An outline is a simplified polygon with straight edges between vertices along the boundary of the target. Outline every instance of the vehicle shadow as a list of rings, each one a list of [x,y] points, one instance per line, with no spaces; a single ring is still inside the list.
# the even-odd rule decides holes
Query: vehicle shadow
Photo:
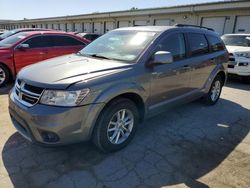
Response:
[[[4,146],[2,153],[2,157],[4,166],[7,170],[14,187],[106,187],[135,187],[141,185],[151,187],[158,187],[170,185],[174,185],[182,183],[190,187],[210,187],[196,180],[209,173],[217,167],[234,149],[246,136],[249,132],[250,128],[250,115],[249,110],[229,100],[221,99],[217,105],[210,107],[206,107],[197,102],[182,106],[163,113],[146,121],[140,126],[135,138],[126,148],[121,151],[109,154],[105,154],[96,149],[91,143],[85,143],[53,148],[47,148],[34,145],[25,140],[17,133],[13,134],[7,141]]]
[[[10,83],[5,86],[3,87],[0,87],[0,95],[4,95],[8,94],[10,90],[13,86],[13,83]]]
[[[243,83],[241,79],[236,77],[237,78],[232,77],[234,78],[229,78],[227,81],[226,86],[232,88],[243,90],[250,91],[250,84]]]

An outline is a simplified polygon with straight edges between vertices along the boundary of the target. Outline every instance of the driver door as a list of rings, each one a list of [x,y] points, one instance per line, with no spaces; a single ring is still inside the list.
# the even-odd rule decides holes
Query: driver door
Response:
[[[151,71],[151,86],[150,109],[155,109],[153,108],[162,106],[170,101],[172,101],[177,98],[182,96],[191,91],[190,84],[190,72],[191,70],[189,66],[189,60],[186,59],[186,47],[183,33],[176,33],[168,35],[159,43],[157,51],[169,51],[173,56],[173,62],[168,64],[164,64],[154,65]]]
[[[17,73],[24,67],[28,65],[36,63],[45,59],[47,53],[48,40],[43,36],[35,36],[21,43],[23,44],[27,44],[30,46],[27,48],[20,48],[17,46],[14,51],[14,59]]]

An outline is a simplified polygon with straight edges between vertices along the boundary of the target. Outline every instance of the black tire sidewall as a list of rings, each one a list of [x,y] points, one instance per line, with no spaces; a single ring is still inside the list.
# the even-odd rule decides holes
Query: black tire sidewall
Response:
[[[223,82],[220,76],[216,76],[212,83],[209,91],[206,97],[206,101],[208,105],[213,105],[217,103],[220,98],[221,92],[222,92]],[[211,95],[212,89],[216,81],[220,81],[220,93],[217,99],[214,101],[211,99]]]
[[[107,106],[101,114],[97,124],[95,136],[96,137],[94,142],[97,146],[105,152],[111,152],[119,150],[123,148],[128,145],[128,144],[133,138],[136,132],[138,126],[139,118],[139,113],[137,108],[135,104],[131,100],[123,98],[121,98],[111,102],[111,104]],[[119,144],[112,144],[109,140],[107,135],[107,131],[109,123],[114,114],[121,109],[127,109],[131,111],[134,117],[134,123],[133,128],[128,138],[123,143]]]
[[[0,87],[4,86],[5,84],[9,82],[10,75],[8,69],[4,66],[0,64],[0,68],[5,72],[5,75],[6,77],[4,82],[0,84]]]

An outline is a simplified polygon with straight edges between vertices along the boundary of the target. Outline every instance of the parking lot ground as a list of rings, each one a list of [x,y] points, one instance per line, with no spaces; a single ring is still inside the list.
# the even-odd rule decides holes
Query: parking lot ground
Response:
[[[0,89],[0,148],[1,152],[0,163],[0,187],[6,188],[11,187],[23,188],[28,187],[49,187],[56,188],[84,187],[88,188],[93,187],[165,187],[227,187],[250,187],[250,86],[235,82],[229,82],[223,90],[221,100],[214,106],[206,107],[199,101],[174,108],[144,122],[140,126],[135,138],[129,146],[119,152],[108,154],[101,153],[90,143],[83,143],[53,148],[47,148],[34,145],[22,138],[13,127],[8,114],[8,103],[7,98],[8,88]]]

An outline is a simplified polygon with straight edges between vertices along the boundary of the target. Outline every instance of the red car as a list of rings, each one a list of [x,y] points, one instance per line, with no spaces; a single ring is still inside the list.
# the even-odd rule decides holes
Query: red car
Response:
[[[51,31],[33,31],[31,32],[26,32],[18,33],[5,39],[0,42],[0,87],[7,83],[11,78],[15,78],[16,74],[24,67],[31,64],[47,59],[67,54],[76,53],[84,47],[90,42],[79,37],[65,32]]]

